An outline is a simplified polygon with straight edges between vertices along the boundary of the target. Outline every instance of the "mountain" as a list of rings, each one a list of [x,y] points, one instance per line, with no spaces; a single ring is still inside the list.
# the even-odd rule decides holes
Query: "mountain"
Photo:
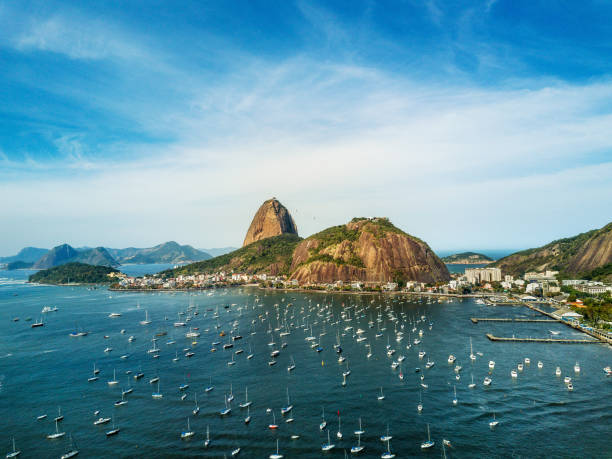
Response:
[[[213,257],[215,257],[229,253],[234,251],[238,249],[235,247],[223,247],[221,248],[199,249],[198,250],[202,251],[209,254]]]
[[[444,263],[451,264],[480,264],[489,263],[495,260],[483,254],[472,252],[464,252],[455,254],[440,258]]]
[[[35,262],[47,253],[49,252],[49,250],[40,248],[32,247],[25,247],[19,251],[17,255],[4,257],[0,257],[0,262],[4,263],[8,263],[16,261],[29,262]]]
[[[558,270],[564,275],[575,276],[579,277],[583,274],[589,274],[595,270],[603,268],[612,263],[612,222],[602,228],[582,233],[573,237],[556,240],[541,247],[517,252],[501,259],[490,265],[501,268],[504,274],[520,275],[531,271]]]
[[[243,245],[245,247],[254,242],[270,237],[277,236],[283,234],[293,234],[297,236],[298,232],[294,221],[289,212],[275,197],[264,202],[257,211],[246,234]]]
[[[160,273],[164,277],[175,277],[181,274],[186,275],[197,273],[212,273],[222,271],[233,271],[242,273],[257,274],[264,273],[274,275],[284,274],[288,276],[294,250],[302,239],[295,234],[284,234],[259,240],[234,251],[205,261],[198,262]]]
[[[119,271],[111,267],[105,266],[97,266],[76,262],[72,262],[40,271],[28,277],[30,282],[49,284],[84,283],[107,283],[112,280],[107,276],[112,273],[119,273]]]
[[[428,283],[447,281],[450,277],[447,268],[425,242],[398,229],[387,218],[355,218],[350,222],[344,225],[332,227],[306,238],[296,247],[291,264],[291,278],[296,279],[301,283],[313,283],[332,282],[337,280],[348,281],[384,282],[391,281],[416,281]]]
[[[93,265],[114,266],[118,266],[117,261],[107,252],[105,248],[101,247],[79,251],[67,244],[62,244],[52,249],[33,264],[33,269],[45,269],[57,266],[71,262],[79,262]]]
[[[213,258],[210,254],[196,249],[188,245],[181,245],[174,241],[170,241],[150,248],[143,248],[109,249],[109,252],[119,261],[124,264],[129,264],[178,263],[194,262]]]

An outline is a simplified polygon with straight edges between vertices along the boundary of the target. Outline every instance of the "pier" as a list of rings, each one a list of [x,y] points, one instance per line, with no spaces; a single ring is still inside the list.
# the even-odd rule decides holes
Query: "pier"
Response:
[[[600,340],[582,339],[567,339],[545,338],[526,338],[504,337],[497,337],[489,333],[485,334],[490,341],[517,342],[533,342],[546,343],[569,344],[601,344]]]
[[[475,325],[479,322],[559,322],[555,319],[545,319],[523,318],[471,318],[471,320]]]

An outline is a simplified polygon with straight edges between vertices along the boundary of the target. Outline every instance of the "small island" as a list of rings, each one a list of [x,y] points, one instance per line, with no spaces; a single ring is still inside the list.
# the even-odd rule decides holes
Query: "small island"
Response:
[[[486,264],[491,263],[495,260],[483,254],[472,252],[464,252],[447,256],[440,259],[446,264]]]
[[[29,276],[28,282],[59,285],[64,284],[89,284],[112,283],[112,278],[121,273],[112,267],[91,265],[77,262],[73,262],[40,271]]]

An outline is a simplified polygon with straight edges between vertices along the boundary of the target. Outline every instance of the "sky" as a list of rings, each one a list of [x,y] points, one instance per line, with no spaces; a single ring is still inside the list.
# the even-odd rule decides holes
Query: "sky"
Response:
[[[252,217],[262,201],[274,196],[289,208],[303,237],[358,216],[385,216],[404,231],[424,239],[435,250],[528,248],[605,225],[612,215],[612,3],[605,1],[476,0],[472,1],[410,0],[392,2],[352,1],[77,1],[0,1],[0,255],[12,255],[25,246],[51,247],[66,242],[74,246],[147,247],[169,240],[200,247],[240,246]]]

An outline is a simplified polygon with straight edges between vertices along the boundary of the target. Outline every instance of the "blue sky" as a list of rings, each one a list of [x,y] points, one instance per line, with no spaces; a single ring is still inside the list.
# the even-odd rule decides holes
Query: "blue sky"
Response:
[[[303,237],[356,216],[386,215],[399,227],[428,241],[437,250],[530,247],[607,224],[612,214],[612,10],[611,2],[415,1],[393,2],[264,1],[260,2],[0,2],[0,191],[2,216],[0,254],[9,254],[26,245],[49,247],[65,242],[76,245],[147,246],[171,239],[201,247],[239,245],[260,202],[274,195],[290,208]]]

